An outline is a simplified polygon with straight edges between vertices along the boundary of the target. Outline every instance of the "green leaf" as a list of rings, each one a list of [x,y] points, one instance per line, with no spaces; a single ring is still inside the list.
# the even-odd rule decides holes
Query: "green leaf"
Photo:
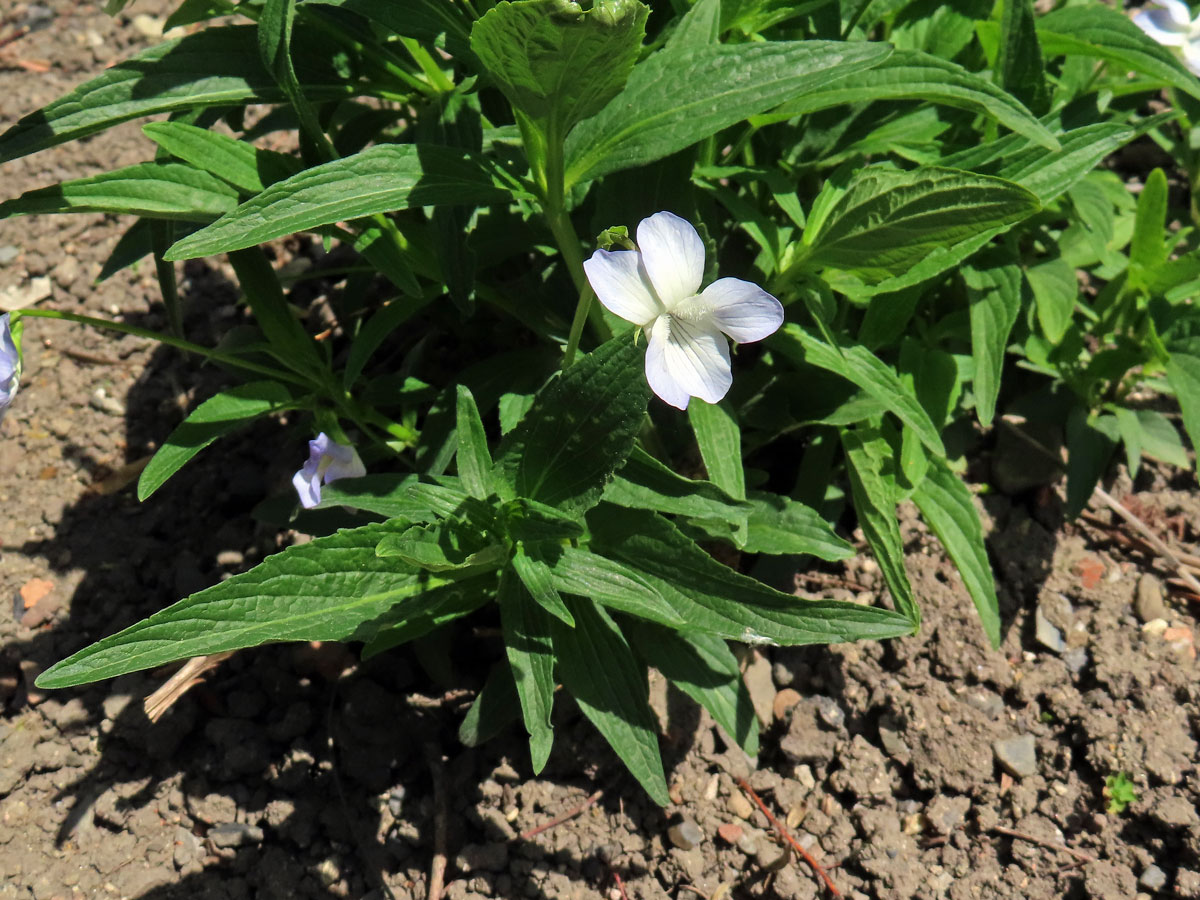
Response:
[[[550,573],[551,582],[558,591],[592,599],[604,606],[635,616],[675,628],[688,627],[687,623],[650,583],[635,571],[619,562],[586,550],[568,546],[562,548],[555,557]]]
[[[492,570],[503,564],[507,555],[505,548],[493,542],[471,525],[455,519],[449,519],[425,525],[413,525],[402,532],[386,535],[379,543],[375,551],[381,557],[400,559],[404,564],[437,573],[444,572],[468,573],[468,570]]]
[[[164,33],[179,27],[187,26],[218,17],[227,13],[228,7],[219,0],[185,0],[164,20],[162,28]],[[124,0],[115,0],[116,3]]]
[[[144,501],[200,451],[221,437],[259,417],[289,408],[293,399],[287,388],[275,381],[260,381],[244,384],[217,394],[200,404],[168,436],[142,472],[138,484],[138,500]]]
[[[318,4],[348,10],[379,24],[392,33],[445,47],[456,59],[465,60],[470,58],[470,38],[471,20],[466,5],[437,0],[318,0],[306,0],[306,6]]]
[[[583,525],[578,518],[560,512],[553,507],[523,497],[502,504],[501,517],[503,530],[511,540],[529,543],[544,542],[558,543],[582,537],[584,533]]]
[[[807,601],[775,590],[720,564],[659,514],[602,504],[588,513],[592,550],[626,565],[657,590],[693,630],[751,643],[794,645],[888,637],[911,633],[911,624],[902,615],[886,610],[833,601]]]
[[[341,531],[271,556],[249,571],[193,595],[116,634],[93,644],[57,663],[39,677],[38,686],[49,689],[74,686],[166,664],[178,660],[281,641],[369,640],[383,623],[422,611],[433,599],[430,594],[448,581],[376,555],[375,546],[395,528],[386,523]]]
[[[1045,114],[1050,107],[1050,94],[1045,79],[1045,67],[1036,30],[1033,0],[1002,0],[1001,35],[996,70],[1000,86],[1038,115]]]
[[[325,364],[313,340],[292,312],[285,298],[276,273],[261,249],[253,248],[230,253],[229,260],[237,276],[244,298],[254,315],[255,320],[278,358],[296,372],[314,377],[321,377],[313,373],[323,373]]]
[[[813,508],[790,498],[766,492],[750,492],[751,509],[746,537],[741,549],[746,552],[780,555],[785,554],[809,554],[824,560],[833,561],[851,558],[856,554],[853,546],[836,535],[829,523]]]
[[[426,608],[395,624],[382,626],[378,631],[363,647],[360,657],[365,661],[387,650],[418,639],[451,622],[475,611],[494,598],[497,580],[493,575],[466,579],[438,588],[425,598],[429,603]]]
[[[698,401],[688,405],[688,415],[710,480],[734,499],[744,500],[746,495],[744,470],[742,464],[741,433],[737,418],[727,401],[716,405]]]
[[[512,722],[521,716],[522,711],[516,691],[510,664],[506,660],[493,665],[483,687],[464,716],[458,731],[459,740],[467,747],[478,747],[497,736]]]
[[[809,262],[855,272],[875,281],[902,272],[938,249],[1022,220],[1041,209],[1036,196],[1019,185],[993,177],[937,167],[924,167],[909,171],[873,167],[862,171],[830,212],[813,242]]]
[[[389,144],[373,146],[352,156],[315,166],[274,184],[210,226],[175,244],[167,254],[167,259],[187,259],[245,248],[290,234],[356,218],[411,207],[453,205],[486,205],[510,199],[509,191],[497,185],[493,172],[478,157],[463,150],[424,144]]]
[[[273,103],[281,99],[281,93],[258,59],[255,26],[212,27],[192,35],[162,43],[112,67],[41,110],[24,117],[0,136],[0,163],[104,130],[114,125],[141,116],[214,106],[233,106],[249,103]],[[330,99],[349,95],[355,88],[329,69],[317,68],[328,54],[309,52],[300,57],[309,60],[309,71],[300,71],[309,97]],[[315,37],[310,31],[306,39],[310,49]]]
[[[998,601],[995,589],[995,579],[984,542],[982,526],[969,489],[942,459],[931,459],[926,477],[914,493],[912,499],[958,569],[980,617],[981,623],[993,648],[999,648],[1002,639]]]
[[[1129,277],[1137,284],[1144,284],[1153,279],[1155,274],[1167,261],[1170,248],[1164,239],[1168,210],[1168,189],[1166,177],[1161,168],[1154,168],[1146,178],[1143,189],[1138,197],[1133,235],[1129,252]]]
[[[781,121],[800,115],[855,103],[906,100],[926,101],[983,114],[1048,149],[1058,149],[1058,141],[1045,125],[1040,122],[1013,96],[953,62],[916,50],[899,50],[870,70],[846,76],[796,98],[755,120],[763,122]]]
[[[897,497],[894,485],[883,475],[879,458],[881,452],[890,454],[889,446],[868,428],[862,435],[857,431],[842,430],[841,437],[847,460],[847,471],[859,524],[876,559],[897,608],[916,629],[921,620],[920,608],[915,600],[905,566],[904,548],[895,509]]]
[[[555,620],[551,622],[554,650],[564,688],[570,692],[585,715],[596,727],[654,801],[664,807],[670,802],[658,744],[656,722],[648,703],[648,684],[644,667],[638,663],[616,623],[589,599],[575,598],[569,602],[578,626],[568,629]]]
[[[320,125],[315,111],[305,96],[293,65],[291,45],[296,6],[296,0],[266,0],[258,18],[257,42],[260,59],[285,94],[300,123],[301,137],[318,145],[321,158],[328,159],[334,155],[332,146]]]
[[[638,654],[650,665],[659,670],[670,682],[708,710],[716,722],[751,757],[757,756],[759,747],[758,722],[736,658],[722,638],[695,633],[684,633],[645,623],[630,623],[625,630]]]
[[[429,523],[449,517],[471,522],[479,531],[491,527],[493,517],[491,506],[469,496],[457,478],[441,477],[434,483],[422,481],[418,475],[375,474],[353,479],[342,479],[322,487],[322,500],[318,508],[345,506],[385,517],[410,524]]]
[[[538,124],[551,141],[561,141],[576,123],[599,112],[622,89],[639,55],[649,8],[636,0],[597,0],[588,11],[566,0],[503,0],[476,21],[471,33],[471,48],[515,108]]]
[[[237,203],[237,192],[224,182],[205,172],[178,163],[143,163],[26,192],[19,197],[0,204],[0,220],[17,215],[56,213],[98,212],[187,221],[208,222],[233,209]]]
[[[881,402],[919,437],[922,443],[936,455],[945,457],[946,453],[938,429],[910,391],[906,389],[894,371],[868,350],[860,345],[844,345],[836,348],[807,333],[795,323],[788,323],[768,341],[772,347],[796,364],[807,364],[835,373],[863,389],[867,394]]]
[[[741,500],[736,500],[712,482],[689,479],[678,474],[640,448],[635,447],[629,458],[605,489],[603,500],[622,506],[676,514],[696,518],[710,518],[732,524],[744,520],[750,511],[750,506]]]
[[[612,339],[579,361],[538,392],[533,406],[516,428],[505,437],[498,450],[493,478],[496,490],[506,487],[511,496],[530,498],[570,513],[581,513],[597,503],[608,481],[629,455],[645,414],[649,391],[644,375],[643,353],[627,336]]]
[[[969,305],[972,352],[975,368],[973,387],[977,417],[982,426],[990,426],[994,418],[1008,340],[1021,308],[1024,282],[1015,254],[1011,249],[998,249],[994,252],[982,253],[970,264],[962,268]]]
[[[531,596],[543,609],[570,627],[574,627],[576,623],[556,589],[551,568],[542,557],[540,552],[518,544],[511,560],[511,566]]]
[[[1166,374],[1171,386],[1175,393],[1181,409],[1184,428],[1192,445],[1193,450],[1200,448],[1200,356],[1172,349],[1166,365]]]
[[[465,487],[472,496],[485,501],[491,494],[491,478],[492,460],[487,447],[487,440],[482,420],[473,396],[465,385],[457,385],[457,435],[458,439],[457,462],[459,475]]]
[[[1119,441],[1120,429],[1116,418],[1110,415],[1090,416],[1081,407],[1074,407],[1069,414],[1066,425],[1066,440],[1068,453],[1067,468],[1067,496],[1066,513],[1068,517],[1075,517],[1086,507],[1097,485],[1103,476]]]
[[[502,576],[498,597],[506,652],[520,702],[522,716],[529,738],[534,773],[540,773],[548,758],[553,742],[551,719],[555,686],[554,674],[555,658],[551,635],[553,621],[545,612],[542,606],[534,602],[523,583],[509,571]],[[569,634],[573,629],[563,628]]]
[[[1038,320],[1047,339],[1056,344],[1061,341],[1071,323],[1078,294],[1078,284],[1074,268],[1059,256],[1026,269],[1025,275],[1035,300]]]
[[[1137,134],[1133,129],[1119,123],[1104,122],[1071,130],[1059,138],[1061,149],[1050,154],[1040,147],[1029,147],[1007,158],[998,173],[1001,177],[1021,185],[1037,196],[1044,207],[1094,169],[1099,161],[1134,138]]]
[[[1200,83],[1170,51],[1157,43],[1122,13],[1098,4],[1061,8],[1040,18],[1036,24],[1042,48],[1048,56],[1064,55],[1069,56],[1078,55],[1107,61],[1166,83],[1200,99]]]
[[[283,154],[260,149],[247,142],[182,122],[149,122],[142,127],[142,132],[164,151],[197,169],[208,172],[246,194],[258,194],[268,185],[294,174],[299,167],[299,162]]]
[[[370,358],[392,332],[411,318],[432,299],[419,296],[392,300],[373,314],[355,335],[349,349],[343,373],[343,386],[348,390],[357,382]]]
[[[659,51],[635,67],[624,89],[600,113],[573,129],[566,143],[567,183],[571,185],[659,160],[742,120],[775,107],[841,77],[870,68],[888,56],[892,49],[885,44],[864,42],[776,41],[772,42],[698,46],[668,53]]]

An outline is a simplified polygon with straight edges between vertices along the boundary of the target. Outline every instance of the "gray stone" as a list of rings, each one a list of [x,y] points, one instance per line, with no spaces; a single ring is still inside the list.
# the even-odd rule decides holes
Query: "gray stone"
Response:
[[[1037,773],[1037,760],[1035,740],[1032,735],[1021,735],[1015,737],[998,740],[993,743],[993,749],[997,762],[1010,774],[1017,777],[1030,777]]]
[[[0,265],[7,265],[13,261],[19,255],[19,251],[17,247],[10,245],[0,246]]]
[[[840,729],[845,724],[845,713],[836,701],[829,697],[819,695],[814,698],[820,719],[831,728]]]
[[[703,839],[703,832],[693,821],[685,818],[668,829],[668,838],[673,845],[681,850],[688,851],[699,845]]]
[[[1064,653],[1062,658],[1064,663],[1070,672],[1075,675],[1079,675],[1090,664],[1090,658],[1087,650],[1083,647],[1076,647]]]
[[[1035,611],[1035,636],[1038,643],[1056,653],[1062,653],[1068,648],[1061,631],[1047,618],[1039,604]]]
[[[229,822],[216,825],[209,829],[207,836],[214,847],[223,848],[232,848],[245,845],[262,843],[264,833],[260,827],[246,824]]]
[[[1145,573],[1138,580],[1134,605],[1134,610],[1140,621],[1144,623],[1160,618],[1166,618],[1166,607],[1161,583],[1153,574]]]
[[[1138,885],[1141,887],[1151,891],[1159,891],[1163,889],[1166,884],[1167,878],[1166,873],[1156,865],[1152,864],[1143,871],[1138,880]]]
[[[880,741],[886,753],[892,757],[904,761],[911,755],[911,750],[899,733],[899,724],[891,715],[884,715],[880,720],[878,725]]]
[[[962,825],[971,806],[970,798],[963,796],[939,795],[930,802],[925,811],[925,816],[934,830],[940,834],[947,835]]]

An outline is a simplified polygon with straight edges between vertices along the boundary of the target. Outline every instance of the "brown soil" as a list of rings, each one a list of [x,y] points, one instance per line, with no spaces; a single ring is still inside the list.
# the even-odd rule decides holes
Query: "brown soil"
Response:
[[[546,772],[534,779],[517,729],[474,751],[454,737],[461,701],[422,702],[441,691],[407,650],[359,666],[335,649],[281,646],[238,653],[152,725],[141,703],[167,673],[144,673],[80,690],[41,694],[31,679],[54,660],[274,551],[284,538],[248,515],[300,463],[305,435],[273,423],[209,452],[144,505],[136,502],[124,467],[145,457],[187,410],[222,384],[222,374],[138,340],[30,319],[22,393],[0,430],[0,591],[11,601],[0,614],[0,898],[423,898],[440,818],[446,831],[448,897],[546,898],[817,897],[824,893],[803,863],[788,858],[734,780],[743,775],[849,898],[1059,898],[1200,897],[1200,793],[1196,757],[1200,715],[1194,653],[1195,609],[1162,588],[1168,572],[1061,518],[1055,494],[986,498],[990,548],[1000,584],[1006,638],[999,652],[987,647],[960,579],[918,520],[904,516],[910,571],[926,617],[920,636],[887,643],[769,651],[747,655],[747,678],[771,723],[758,760],[746,760],[706,717],[658,683],[652,685],[675,802],[663,811],[649,803],[569,701],[557,708],[558,745]],[[94,287],[92,281],[126,223],[96,215],[0,221],[0,286],[0,294],[48,276],[52,306],[159,327],[166,325],[149,263]],[[55,24],[0,51],[0,125],[48,101],[148,40],[130,21],[136,14],[161,15],[172,3],[138,3],[114,23],[95,7],[54,0]],[[4,166],[3,195],[150,157],[151,147],[134,125]],[[1174,526],[1187,544],[1200,536],[1200,511],[1191,476],[1144,475],[1113,487],[1163,532]],[[228,283],[202,265],[181,272],[189,337],[204,342],[238,315]],[[873,563],[863,556],[835,575],[874,600],[882,589]],[[1138,797],[1123,813],[1106,812],[1105,778],[1120,771],[1131,776]],[[597,790],[603,795],[578,816],[529,838],[520,835],[581,804]],[[45,74],[17,67],[17,61],[50,63]],[[1006,749],[1014,775],[1001,766],[996,741]]]

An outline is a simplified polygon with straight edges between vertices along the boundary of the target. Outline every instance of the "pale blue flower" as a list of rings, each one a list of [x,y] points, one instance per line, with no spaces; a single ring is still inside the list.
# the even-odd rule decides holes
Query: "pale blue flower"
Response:
[[[781,302],[758,286],[736,278],[719,278],[700,292],[705,256],[704,245],[695,228],[685,220],[665,210],[642,220],[637,229],[638,250],[616,251],[597,250],[583,267],[599,301],[612,313],[641,327],[647,338],[645,374],[652,391],[668,404],[684,410],[693,396],[715,404],[725,396],[733,382],[727,336],[740,344],[760,340],[775,332],[785,319]]]
[[[293,478],[293,484],[298,494],[301,505],[308,510],[321,502],[321,486],[342,478],[360,477],[366,474],[366,469],[355,449],[335,442],[322,432],[317,438],[309,441],[309,459]]]
[[[1194,74],[1200,74],[1200,17],[1194,19],[1187,5],[1179,0],[1153,0],[1133,16],[1133,21],[1148,35],[1162,45],[1176,49],[1181,54],[1186,65]]]
[[[0,318],[0,421],[1,423],[18,390],[21,365],[20,357],[11,330],[9,313],[4,313]]]

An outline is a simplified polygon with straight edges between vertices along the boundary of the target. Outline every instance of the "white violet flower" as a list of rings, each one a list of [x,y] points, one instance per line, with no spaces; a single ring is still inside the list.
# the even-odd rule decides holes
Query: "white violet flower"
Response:
[[[20,357],[11,330],[9,313],[4,313],[0,318],[0,421],[1,423],[18,390],[21,365]]]
[[[306,509],[314,508],[321,500],[321,486],[342,478],[360,477],[366,474],[366,469],[355,449],[331,440],[323,431],[317,438],[309,441],[309,458],[302,468],[293,476],[293,484],[298,494],[301,505]]]
[[[1194,20],[1187,5],[1179,0],[1152,0],[1149,4],[1133,16],[1133,22],[1158,43],[1168,47],[1179,48],[1186,66],[1195,74],[1200,75],[1200,17]]]
[[[665,210],[645,219],[637,226],[637,250],[615,251],[598,250],[582,265],[599,301],[612,313],[643,328],[648,343],[644,370],[651,389],[666,403],[684,410],[693,396],[715,404],[725,396],[733,382],[727,336],[739,343],[758,341],[775,332],[785,319],[781,302],[758,286],[733,277],[720,278],[701,291],[705,253],[701,237],[689,222]]]

